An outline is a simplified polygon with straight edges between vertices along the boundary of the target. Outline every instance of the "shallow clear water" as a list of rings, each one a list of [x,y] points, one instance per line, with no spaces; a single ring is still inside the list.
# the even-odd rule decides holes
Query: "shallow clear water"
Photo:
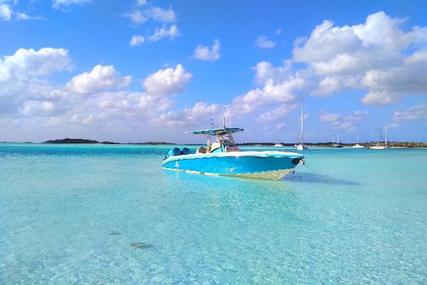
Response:
[[[296,173],[283,181],[263,181],[204,176],[163,171],[159,165],[168,147],[83,145],[0,145],[0,284],[271,284],[427,284],[427,150],[392,150],[381,151],[342,149],[305,151],[307,166],[299,166]]]

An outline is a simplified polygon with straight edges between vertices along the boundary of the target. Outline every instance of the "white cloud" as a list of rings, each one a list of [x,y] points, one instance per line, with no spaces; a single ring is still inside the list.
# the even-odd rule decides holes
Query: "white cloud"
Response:
[[[131,12],[130,12],[124,15],[127,17],[135,24],[141,24],[147,21],[148,20],[139,10],[135,10]]]
[[[80,6],[91,3],[93,1],[91,0],[53,0],[52,3],[53,7],[56,9],[58,9],[71,6],[74,5],[80,5]]]
[[[139,35],[135,35],[133,36],[132,37],[130,43],[131,46],[137,46],[143,44],[145,40],[143,36]]]
[[[299,77],[290,77],[282,81],[276,83],[272,80],[269,80],[260,88],[250,90],[245,94],[237,97],[233,100],[232,105],[233,109],[233,113],[239,114],[239,113],[243,114],[255,111],[258,107],[267,106],[265,105],[280,103],[291,103],[296,99],[295,94],[298,90],[302,89],[305,85],[305,81]]]
[[[399,122],[404,121],[427,120],[427,105],[425,104],[423,105],[416,105],[405,109],[400,111],[395,111],[393,115],[393,120]]]
[[[112,88],[114,89],[126,87],[128,86],[132,78],[129,76],[120,77],[117,73],[114,67],[110,65],[106,66],[101,65],[97,65],[93,67],[92,71],[82,73],[72,78],[67,84],[67,88],[72,92],[83,94],[89,94]]]
[[[220,59],[220,51],[221,45],[219,41],[220,40],[215,39],[211,47],[200,45],[197,46],[194,51],[193,56],[195,59],[207,61],[215,61]]]
[[[24,12],[15,12],[13,6],[18,2],[16,1],[2,1],[0,0],[0,21],[10,21],[14,20],[21,21],[36,20],[40,20],[42,16],[31,16]]]
[[[352,26],[336,26],[330,21],[326,20],[315,28],[308,38],[298,39],[295,43],[293,58],[294,62],[306,63],[309,69],[313,71],[314,76],[311,80],[318,80],[318,88],[311,93],[315,95],[325,95],[344,88],[368,90],[361,101],[366,104],[389,104],[397,101],[403,96],[417,94],[427,94],[427,80],[421,75],[427,73],[427,52],[427,27],[414,27],[408,31],[404,31],[401,27],[403,20],[391,17],[382,12],[378,12],[368,16],[365,23]]]
[[[37,110],[46,113],[50,104],[56,104],[53,102],[61,100],[63,94],[55,88],[51,86],[47,80],[49,76],[58,72],[70,69],[70,59],[68,55],[68,51],[64,49],[47,48],[43,48],[38,50],[30,49],[19,49],[13,55],[3,56],[0,60],[0,117],[4,114],[15,114],[28,115],[31,113],[34,117]],[[52,102],[42,104],[37,102]]]
[[[266,123],[277,121],[281,120],[282,119],[288,115],[298,107],[298,105],[296,104],[282,104],[277,107],[273,109],[263,113],[258,117],[258,121]]]
[[[68,69],[70,68],[70,59],[68,55],[68,50],[60,48],[59,49],[53,48],[42,48],[38,50],[30,49],[19,49],[12,55],[3,57],[0,61],[0,82],[3,81],[8,80],[13,77],[16,78],[24,78],[48,75],[53,72]]]
[[[172,110],[175,103],[173,97],[184,90],[192,76],[182,65],[161,69],[147,76],[143,83],[145,90],[131,91],[128,87],[130,76],[120,76],[113,66],[105,65],[96,65],[91,71],[82,73],[71,78],[66,85],[57,84],[53,85],[47,80],[49,76],[70,68],[70,60],[67,50],[61,49],[44,48],[39,50],[25,49],[17,50],[14,54],[0,58],[0,118],[3,132],[11,129],[31,130],[32,134],[23,136],[34,138],[35,130],[43,130],[41,139],[52,136],[92,134],[96,131],[97,136],[104,134],[122,134],[127,132],[128,138],[138,128],[149,130],[151,135],[155,133],[163,134],[157,130],[160,118],[164,119],[165,125],[174,125],[172,112],[184,114],[186,124],[190,124],[201,119],[205,109],[220,107],[210,107],[201,102],[191,108]],[[74,96],[74,94],[91,94],[91,96]],[[16,131],[11,135],[17,135]]]
[[[174,68],[170,67],[165,69],[162,69],[150,75],[144,80],[143,84],[147,93],[154,96],[158,96],[171,95],[179,93],[183,91],[186,85],[190,80],[192,76],[191,72],[187,72],[181,64],[179,64]]]
[[[16,20],[21,21],[35,20],[39,20],[43,18],[40,16],[33,16],[26,14],[28,13],[22,12],[16,12],[15,15]]]
[[[9,5],[0,3],[0,20],[6,21],[10,21],[12,18],[12,10]]]
[[[169,7],[168,9],[163,9],[159,7],[152,7],[152,8],[145,10],[144,13],[147,17],[155,21],[162,22],[174,22],[176,21],[176,17],[175,13],[173,9]]]
[[[136,9],[130,12],[125,14],[124,16],[128,17],[134,24],[141,24],[149,20],[152,20],[158,22],[168,23],[172,23],[176,21],[176,15],[173,9],[169,7],[168,9],[164,9],[159,7],[152,7],[144,10],[142,10]],[[141,5],[136,5],[139,6],[143,6]]]
[[[292,75],[291,68],[291,62],[289,61],[285,61],[282,66],[275,67],[272,63],[265,61],[263,61],[258,63],[254,69],[256,74],[255,75],[255,79],[258,84],[263,84],[268,81],[271,80],[274,82],[280,82],[285,79]]]
[[[359,122],[363,120],[367,117],[367,111],[360,111],[358,110],[353,113],[349,114],[341,114],[324,112],[324,111],[320,113],[319,118],[320,121],[328,123],[332,126],[332,129],[337,130],[353,131],[356,127]]]
[[[158,41],[164,38],[168,38],[172,40],[173,39],[179,36],[179,31],[176,25],[171,25],[169,28],[165,27],[166,26],[160,28],[156,28],[154,32],[149,38],[150,41]]]
[[[273,41],[269,39],[265,36],[260,36],[256,39],[255,44],[256,46],[260,48],[266,49],[270,49],[275,47],[276,45],[277,44]]]
[[[332,123],[337,121],[338,120],[340,116],[338,114],[334,113],[330,113],[322,112],[319,117],[319,120],[325,122],[332,122]]]
[[[53,113],[55,109],[55,106],[53,102],[49,101],[41,101],[29,100],[24,103],[21,112],[24,116],[32,116],[49,115]]]
[[[216,104],[209,104],[202,102],[197,102],[190,108],[184,108],[183,110],[175,111],[170,111],[165,113],[161,115],[156,123],[161,125],[165,125],[174,127],[179,126],[204,128],[209,122],[211,115],[216,117],[214,118],[218,121],[220,114],[221,106]]]
[[[313,91],[313,94],[321,96],[324,95],[328,95],[337,90],[338,90],[340,86],[337,78],[329,76],[327,76],[320,81],[317,89]]]

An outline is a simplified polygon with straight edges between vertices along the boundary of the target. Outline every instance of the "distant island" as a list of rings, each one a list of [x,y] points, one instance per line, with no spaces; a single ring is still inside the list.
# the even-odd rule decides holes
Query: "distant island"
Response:
[[[65,139],[61,139],[49,140],[42,143],[51,144],[94,144],[99,143],[99,142],[95,140],[81,139],[63,138]]]
[[[143,145],[165,145],[169,144],[173,145],[175,143],[163,142],[153,142],[133,143],[122,143],[107,141],[100,141],[87,139],[73,138],[63,138],[65,139],[60,139],[48,140],[42,143],[47,144],[122,144]]]
[[[114,144],[137,145],[176,145],[176,143],[166,142],[155,142],[155,141],[135,143],[122,143],[107,141],[100,141],[88,139],[72,138],[66,138],[60,139],[48,140],[42,143],[47,144]],[[405,142],[393,141],[388,143],[388,147],[407,148],[427,148],[427,142]],[[271,147],[276,144],[272,142],[247,142],[245,143],[239,143],[238,146],[256,146]],[[310,147],[331,147],[335,144],[332,142],[325,142],[311,143],[309,142],[304,144]],[[369,147],[378,144],[377,140],[369,142],[359,143],[365,147]],[[356,143],[340,143],[341,146],[346,147],[351,147]],[[280,143],[285,147],[292,147],[297,143]],[[192,145],[197,146],[202,144],[191,143],[187,144],[181,144],[184,145]]]

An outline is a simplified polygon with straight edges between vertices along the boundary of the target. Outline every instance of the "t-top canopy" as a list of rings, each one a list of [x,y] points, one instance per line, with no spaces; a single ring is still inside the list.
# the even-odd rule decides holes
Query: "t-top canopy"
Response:
[[[239,132],[245,130],[241,128],[216,128],[214,129],[210,129],[200,130],[190,131],[186,133],[198,134],[217,135],[223,135],[229,133],[234,133]]]

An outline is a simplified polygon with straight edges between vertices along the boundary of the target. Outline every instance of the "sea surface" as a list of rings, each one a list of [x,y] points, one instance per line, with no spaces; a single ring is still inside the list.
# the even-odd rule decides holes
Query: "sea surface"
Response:
[[[343,149],[316,149],[305,151],[306,165],[297,166],[296,173],[281,181],[263,181],[170,172],[161,169],[160,165],[168,146],[0,144],[0,284],[406,284],[427,284],[427,150],[391,149],[382,151]]]

